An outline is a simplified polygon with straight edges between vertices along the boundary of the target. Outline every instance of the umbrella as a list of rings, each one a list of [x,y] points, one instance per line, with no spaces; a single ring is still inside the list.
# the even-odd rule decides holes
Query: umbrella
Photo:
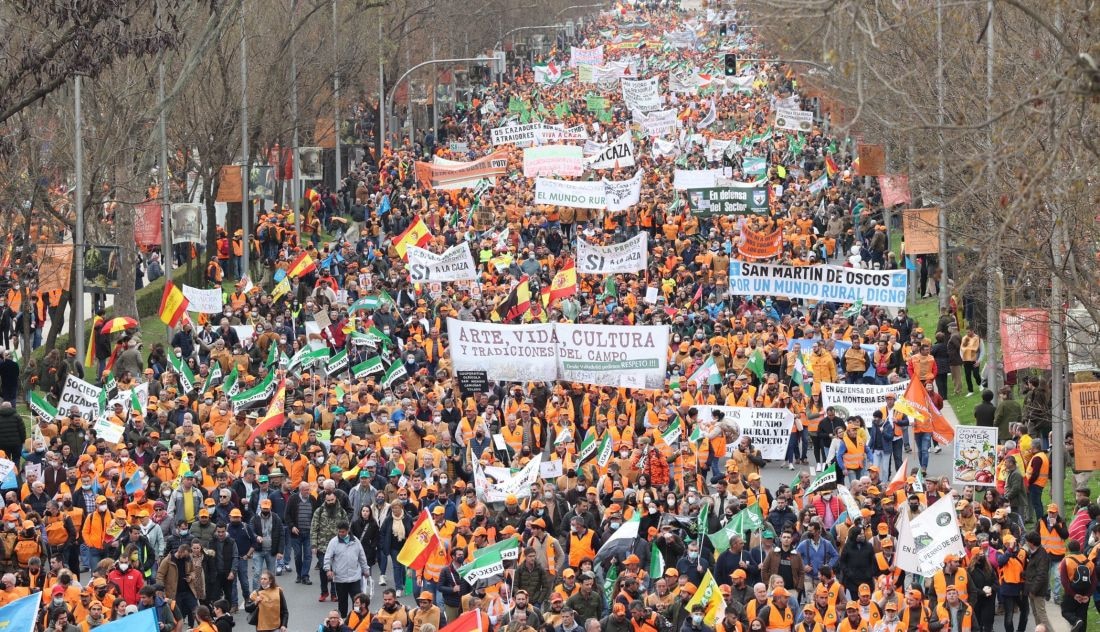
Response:
[[[108,334],[121,332],[127,329],[138,327],[138,321],[130,317],[116,317],[105,322],[101,328],[101,333]]]

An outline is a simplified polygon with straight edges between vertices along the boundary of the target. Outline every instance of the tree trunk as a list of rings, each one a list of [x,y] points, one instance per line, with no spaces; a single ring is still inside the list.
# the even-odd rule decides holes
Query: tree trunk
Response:
[[[63,292],[58,305],[53,311],[50,320],[50,326],[43,344],[46,354],[53,350],[56,344],[56,340],[64,323],[66,311],[70,304],[70,299],[72,295],[70,291]],[[75,341],[72,341],[69,345],[75,347]],[[74,330],[70,328],[70,339],[71,333]],[[71,314],[76,310],[69,310]]]
[[[216,256],[217,250],[217,224],[215,200],[215,193],[217,185],[217,170],[211,176],[209,171],[201,175],[202,198],[206,209],[206,248],[208,253],[214,253],[210,256]],[[227,210],[226,230],[229,231],[228,211]],[[233,232],[229,232],[230,238]]]
[[[137,252],[135,244],[134,227],[134,208],[128,205],[124,208],[119,208],[115,214],[115,231],[116,243],[120,244],[119,253],[119,288],[115,298],[115,314],[121,316],[129,315],[137,318],[136,291],[136,271]]]

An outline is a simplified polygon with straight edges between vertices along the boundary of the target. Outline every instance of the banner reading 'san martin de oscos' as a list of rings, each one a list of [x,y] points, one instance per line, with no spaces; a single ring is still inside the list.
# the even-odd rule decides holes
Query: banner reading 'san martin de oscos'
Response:
[[[907,274],[905,270],[891,270],[883,271],[825,265],[815,266],[794,266],[732,261],[730,267],[730,290],[732,295],[743,296],[774,295],[838,303],[853,303],[859,300],[868,305],[895,307],[905,307],[907,297]]]
[[[508,381],[549,381],[557,379],[593,384],[633,388],[659,388],[663,386],[667,365],[667,350],[669,331],[668,326],[637,326],[550,324],[517,325],[464,321],[448,318],[448,340],[455,371],[477,370],[487,372],[488,379]]]

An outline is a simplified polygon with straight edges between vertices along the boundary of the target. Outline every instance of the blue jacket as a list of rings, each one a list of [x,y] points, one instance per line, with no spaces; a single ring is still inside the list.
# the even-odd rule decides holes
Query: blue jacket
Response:
[[[244,522],[236,523],[229,521],[227,528],[228,537],[236,543],[238,554],[243,558],[253,547],[255,542],[255,538],[249,525]]]
[[[817,581],[820,568],[825,565],[835,567],[839,554],[832,542],[824,538],[820,539],[819,545],[815,548],[811,538],[806,538],[799,543],[796,550],[802,558],[804,564],[807,568],[807,572],[810,577]]]

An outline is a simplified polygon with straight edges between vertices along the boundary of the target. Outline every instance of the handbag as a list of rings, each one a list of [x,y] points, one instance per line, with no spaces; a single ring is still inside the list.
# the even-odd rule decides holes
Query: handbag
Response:
[[[245,610],[248,615],[247,624],[254,626],[258,623],[258,616],[259,610],[258,606],[255,602],[249,601],[245,603]]]

